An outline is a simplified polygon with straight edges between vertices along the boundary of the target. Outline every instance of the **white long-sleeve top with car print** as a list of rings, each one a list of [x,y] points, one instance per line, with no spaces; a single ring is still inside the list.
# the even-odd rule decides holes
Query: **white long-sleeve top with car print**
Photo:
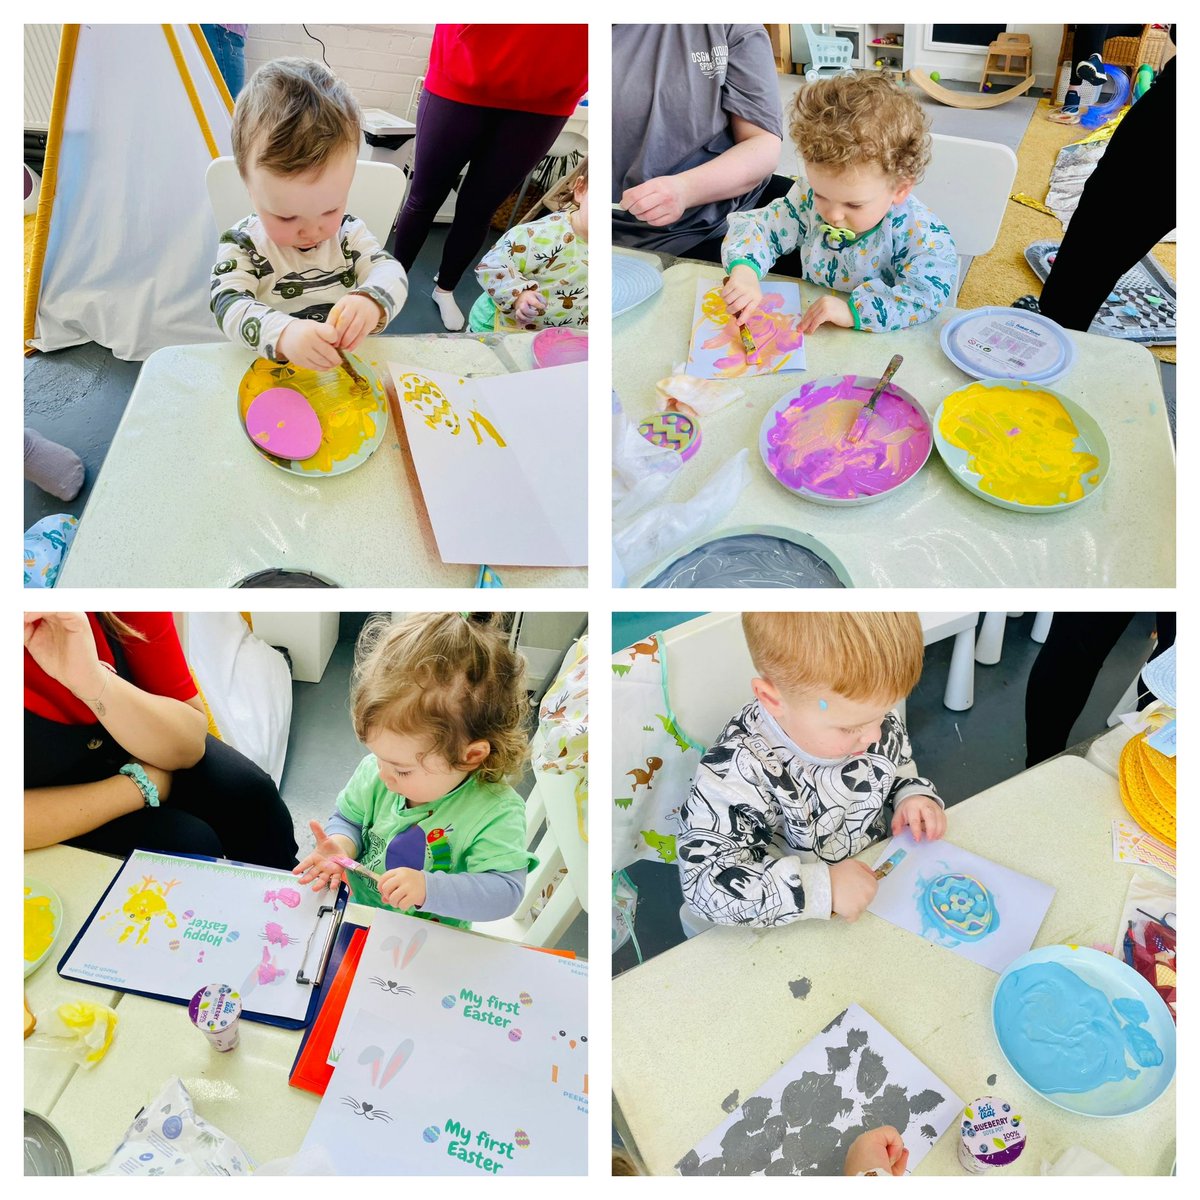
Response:
[[[948,227],[914,196],[891,208],[877,226],[848,240],[826,226],[815,208],[812,188],[800,181],[786,195],[759,209],[731,213],[721,251],[726,272],[740,262],[753,268],[760,278],[784,255],[799,250],[805,281],[845,293],[856,328],[876,332],[897,331],[930,319],[949,301],[958,275],[957,251]]]
[[[932,782],[917,775],[905,726],[894,710],[884,718],[880,740],[861,754],[833,761],[813,758],[792,741],[756,700],[731,719],[716,742],[702,758],[688,798],[680,812],[681,829],[676,847],[684,896],[693,910],[717,923],[774,926],[805,918],[831,916],[830,866],[856,854],[871,843],[890,836],[893,812],[908,799],[924,794],[941,803]]]
[[[407,276],[401,264],[386,252],[360,219],[344,214],[338,235],[306,251],[273,243],[256,214],[248,216],[222,234],[210,286],[210,307],[220,328],[231,341],[271,360],[284,361],[276,352],[280,336],[288,324],[297,319],[325,320],[336,302],[348,294],[366,295],[380,306],[382,316],[372,333],[381,332],[401,308],[407,296]]]

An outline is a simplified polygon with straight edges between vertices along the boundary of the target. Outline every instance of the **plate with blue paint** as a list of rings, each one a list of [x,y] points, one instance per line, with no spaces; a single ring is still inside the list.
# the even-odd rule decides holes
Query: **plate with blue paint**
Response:
[[[1029,1087],[1058,1107],[1088,1116],[1119,1117],[1135,1113],[1155,1102],[1172,1083],[1176,1065],[1176,1029],[1166,1005],[1146,980],[1117,958],[1086,947],[1055,945],[1032,950],[1014,961],[1001,975],[992,999],[993,1030],[1007,1062]]]

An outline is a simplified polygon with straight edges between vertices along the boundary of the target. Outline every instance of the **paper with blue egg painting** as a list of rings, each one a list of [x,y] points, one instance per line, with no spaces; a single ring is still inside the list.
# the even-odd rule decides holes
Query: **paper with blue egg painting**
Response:
[[[848,1148],[863,1131],[885,1125],[896,1127],[910,1152],[908,1173],[915,1169],[935,1142],[957,1120],[964,1102],[860,1006],[851,1004],[675,1166],[681,1175],[841,1175]]]
[[[944,840],[915,842],[907,830],[889,843],[880,855],[876,867],[902,849],[905,854],[889,874],[879,881],[878,891],[868,911],[889,922],[944,947],[998,973],[1031,948],[1055,894],[1055,887],[972,853]]]

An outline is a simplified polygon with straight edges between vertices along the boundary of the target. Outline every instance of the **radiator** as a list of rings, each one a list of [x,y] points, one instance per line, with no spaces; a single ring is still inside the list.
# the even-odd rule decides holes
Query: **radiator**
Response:
[[[26,24],[24,28],[24,127],[31,130],[47,130],[49,125],[62,25]]]

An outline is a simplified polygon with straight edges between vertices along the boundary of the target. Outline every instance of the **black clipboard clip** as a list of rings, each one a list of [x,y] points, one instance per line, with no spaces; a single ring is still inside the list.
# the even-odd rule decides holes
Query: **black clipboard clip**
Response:
[[[330,956],[344,917],[346,904],[340,895],[333,903],[319,905],[314,925],[308,936],[300,965],[296,971],[296,984],[317,987],[321,985],[329,962]],[[317,971],[311,979],[305,975],[305,968],[308,962],[314,939],[326,914],[333,914],[319,958]]]

